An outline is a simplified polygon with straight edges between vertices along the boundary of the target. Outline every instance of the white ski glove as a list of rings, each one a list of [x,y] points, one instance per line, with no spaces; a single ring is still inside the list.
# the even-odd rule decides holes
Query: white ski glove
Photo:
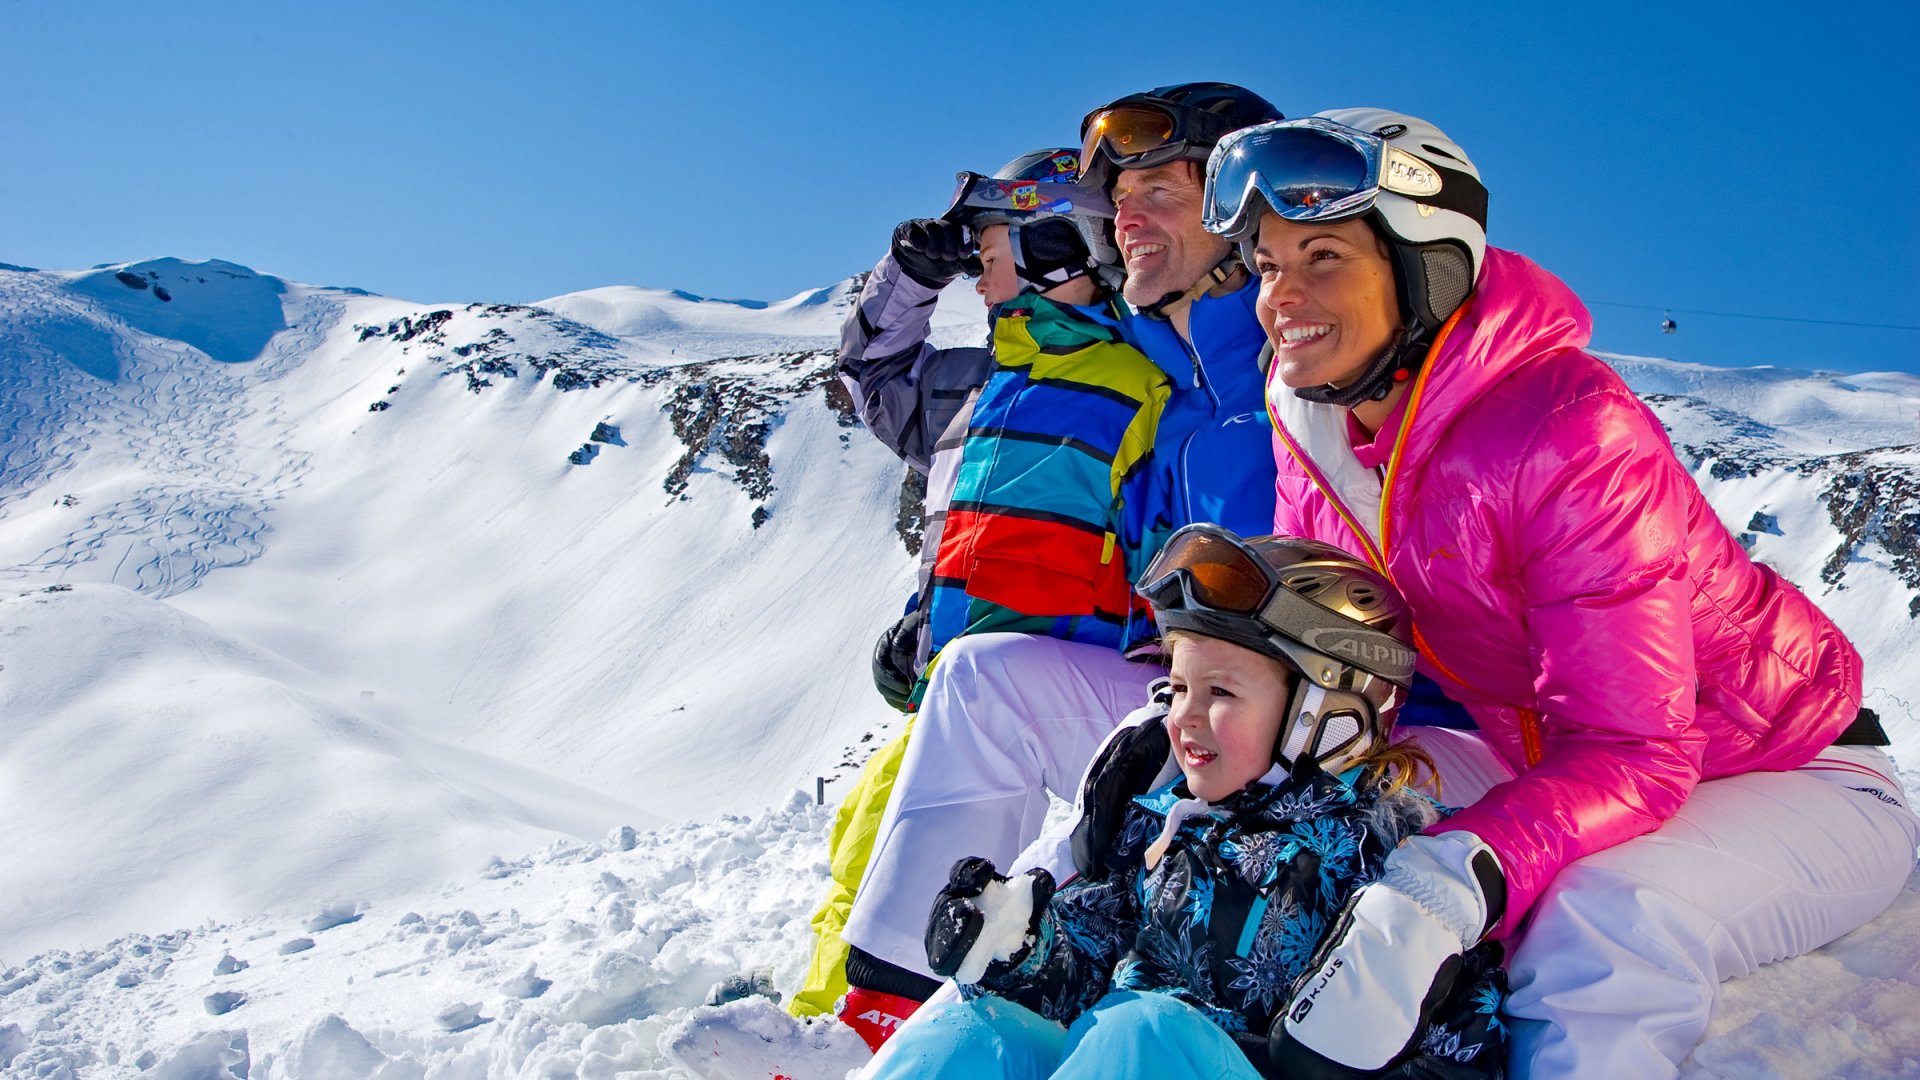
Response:
[[[1504,913],[1506,889],[1498,859],[1485,843],[1467,831],[1409,837],[1388,856],[1380,879],[1357,890],[1325,935],[1269,1040],[1269,1054],[1287,1075],[1338,1076],[1379,1071],[1412,1047],[1434,1007],[1451,988],[1464,952],[1478,944]]]

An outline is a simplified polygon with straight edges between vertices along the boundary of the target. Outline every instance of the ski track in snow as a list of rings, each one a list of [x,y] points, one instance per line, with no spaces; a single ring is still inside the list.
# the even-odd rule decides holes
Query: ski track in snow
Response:
[[[94,498],[78,497],[84,517],[61,542],[10,568],[58,582],[77,564],[112,558],[111,581],[159,599],[191,589],[215,569],[245,565],[262,554],[270,504],[298,485],[310,457],[291,445],[293,426],[284,422],[284,403],[270,390],[256,390],[299,364],[338,318],[341,305],[309,296],[291,327],[275,337],[260,358],[244,366],[212,363],[190,345],[121,326],[118,378],[110,382],[60,363],[14,364],[0,374],[0,387],[12,409],[26,410],[31,402],[60,402],[68,422],[31,425],[23,417],[0,426],[9,439],[1,462],[13,483],[0,496],[0,511],[31,496],[53,501],[71,493],[55,491],[57,482],[98,449],[110,448],[144,473],[144,482],[130,491],[116,491],[105,506],[93,509]],[[64,290],[36,280],[7,293],[0,326],[17,325],[28,311],[55,311],[61,318],[117,324],[113,317]],[[238,463],[241,425],[273,441],[245,448],[248,461],[272,461],[277,471],[263,476]],[[26,353],[37,348],[30,337],[16,333],[0,336],[0,348]]]

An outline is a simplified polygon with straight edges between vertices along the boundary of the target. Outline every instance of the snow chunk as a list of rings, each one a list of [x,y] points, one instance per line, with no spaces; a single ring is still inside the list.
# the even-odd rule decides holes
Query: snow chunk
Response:
[[[479,1003],[471,1002],[457,1002],[442,1010],[436,1017],[436,1023],[443,1030],[449,1032],[460,1032],[488,1022],[491,1018],[481,1016]]]
[[[314,941],[308,937],[297,937],[282,944],[278,950],[280,955],[290,955],[314,949]]]
[[[598,1027],[645,1015],[653,1011],[646,1000],[646,990],[655,980],[647,963],[630,952],[614,949],[600,952],[594,959],[589,970],[586,987],[564,1000],[553,1016],[560,1022],[577,1022]]]
[[[552,981],[536,976],[536,964],[529,964],[521,974],[509,980],[500,987],[500,992],[507,997],[518,999],[530,999],[539,997],[552,985]]]
[[[990,881],[974,902],[985,918],[979,934],[953,978],[955,982],[963,985],[977,983],[992,961],[1006,961],[1025,944],[1033,911],[1033,874],[1027,873],[1005,881]]]
[[[705,1006],[717,1006],[756,995],[777,1003],[781,1001],[782,995],[774,986],[772,969],[762,968],[752,972],[732,975],[714,985],[709,991],[705,1000]]]
[[[311,933],[319,933],[343,925],[359,921],[361,916],[354,903],[337,902],[328,905],[305,921],[304,928]]]
[[[208,1015],[219,1016],[228,1013],[244,1004],[247,1000],[245,994],[237,991],[221,991],[205,997],[203,1004]]]
[[[249,967],[249,962],[236,958],[229,952],[224,954],[216,964],[214,970],[215,976],[234,974]]]
[[[683,1020],[667,1029],[659,1038],[659,1053],[704,1080],[730,1080],[737,1077],[789,1076],[838,1077],[867,1063],[872,1054],[856,1032],[831,1018],[816,1018],[807,1023],[797,1020],[767,998],[755,996],[718,1006],[696,1008]]]
[[[206,1033],[180,1047],[161,1062],[152,1052],[143,1053],[135,1062],[137,1068],[148,1070],[142,1080],[243,1080],[251,1073],[248,1037],[245,1032],[220,1031]]]
[[[420,1076],[418,1068],[403,1071],[389,1068],[391,1060],[337,1014],[329,1014],[306,1028],[286,1051],[283,1059],[276,1061],[270,1056],[263,1054],[260,1072],[264,1075],[294,1077],[324,1077],[342,1080],[369,1080],[406,1075]]]

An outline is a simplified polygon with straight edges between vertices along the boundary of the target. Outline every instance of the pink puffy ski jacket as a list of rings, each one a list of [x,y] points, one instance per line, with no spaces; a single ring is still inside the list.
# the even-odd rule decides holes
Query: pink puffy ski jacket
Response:
[[[1585,353],[1591,317],[1563,283],[1520,255],[1489,248],[1476,294],[1441,334],[1418,376],[1386,475],[1362,467],[1349,449],[1345,410],[1303,402],[1275,379],[1268,384],[1279,471],[1275,533],[1311,536],[1366,555],[1395,581],[1413,608],[1423,669],[1475,716],[1485,736],[1519,774],[1435,829],[1472,831],[1495,849],[1509,880],[1509,908],[1499,932],[1508,935],[1564,864],[1653,830],[1677,811],[1699,781],[1750,771],[1795,769],[1831,742],[1858,712],[1862,681],[1859,654],[1826,616],[1792,585],[1746,556],[1675,456],[1660,424],[1609,367]]]

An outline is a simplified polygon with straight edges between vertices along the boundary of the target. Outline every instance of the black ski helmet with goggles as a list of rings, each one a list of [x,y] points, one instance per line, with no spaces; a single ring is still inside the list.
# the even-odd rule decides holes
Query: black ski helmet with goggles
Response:
[[[1238,85],[1216,82],[1192,82],[1160,87],[1122,97],[1085,115],[1081,124],[1083,182],[1104,192],[1111,192],[1120,170],[1149,169],[1176,161],[1193,161],[1201,170],[1215,143],[1237,128],[1281,119],[1283,114],[1264,98]],[[1229,280],[1240,258],[1231,245],[1221,259],[1187,288],[1171,290],[1150,303],[1136,304],[1136,310],[1149,317],[1165,319],[1171,308]]]
[[[1242,127],[1283,119],[1283,114],[1264,98],[1241,86],[1219,82],[1188,82],[1127,95],[1088,113],[1081,122],[1082,181],[1100,190],[1111,190],[1117,169],[1145,169],[1180,159],[1204,163],[1213,147],[1227,134]]]
[[[1161,632],[1185,631],[1222,639],[1277,659],[1297,674],[1275,747],[1275,762],[1290,769],[1306,758],[1324,766],[1338,764],[1384,743],[1411,689],[1417,653],[1412,643],[1411,614],[1398,590],[1380,573],[1332,545],[1304,538],[1270,536],[1242,539],[1215,524],[1194,524],[1176,531],[1146,570],[1137,591],[1151,603]]]
[[[1218,144],[1208,162],[1202,214],[1205,228],[1238,244],[1248,264],[1263,213],[1272,212],[1289,221],[1334,223],[1355,218],[1367,219],[1389,247],[1403,329],[1352,385],[1304,387],[1293,392],[1304,400],[1348,407],[1382,397],[1417,370],[1437,331],[1471,294],[1484,261],[1488,194],[1466,152],[1426,120],[1380,109],[1331,109],[1308,118],[1264,124],[1232,133]]]
[[[1069,148],[1047,148],[1020,155],[989,177],[972,171],[958,172],[952,202],[942,218],[967,226],[976,239],[987,227],[1008,225],[1008,240],[1022,292],[1045,292],[1074,279],[1091,275],[1104,291],[1117,288],[1121,280],[1120,255],[1106,237],[1113,210],[1104,193],[1079,183],[1080,156]]]

